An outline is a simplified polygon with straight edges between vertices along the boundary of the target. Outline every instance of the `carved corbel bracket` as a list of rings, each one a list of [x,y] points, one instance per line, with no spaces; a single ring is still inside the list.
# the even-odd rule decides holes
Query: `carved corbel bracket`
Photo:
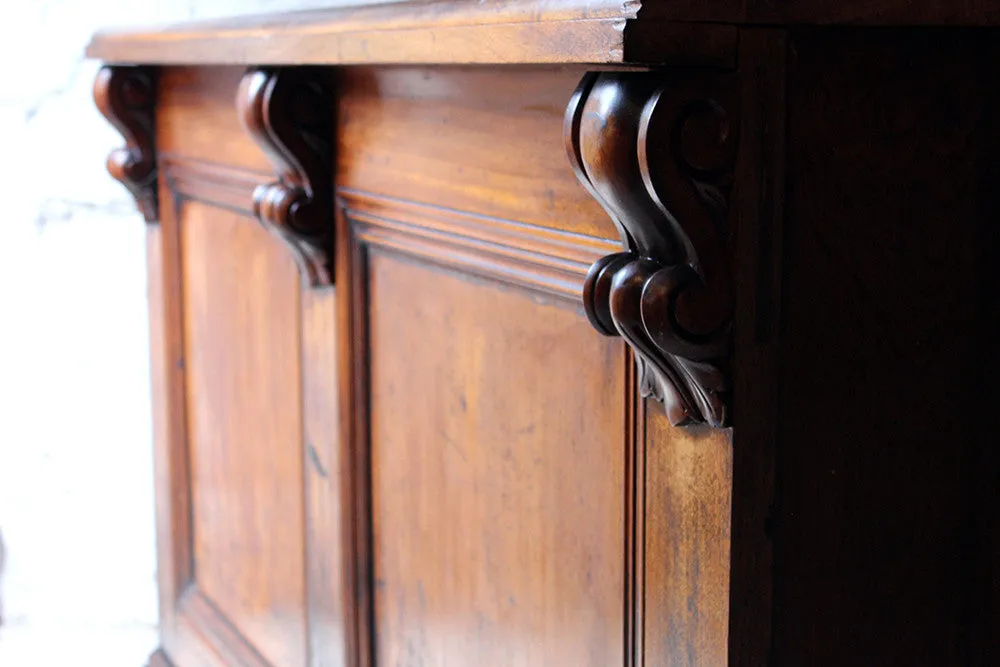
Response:
[[[266,228],[275,233],[291,248],[311,286],[332,284],[333,241],[332,112],[329,91],[313,70],[306,68],[252,68],[243,77],[238,91],[237,109],[245,130],[267,155],[279,180],[256,188],[253,195],[253,212]]]
[[[157,175],[154,134],[155,89],[155,72],[149,68],[133,66],[105,66],[100,69],[94,83],[94,100],[99,110],[123,136],[126,142],[125,147],[112,151],[107,160],[107,168],[112,176],[126,186],[135,199],[139,209],[148,223],[158,221]]]
[[[579,180],[608,213],[622,234],[623,252],[604,257],[592,266],[584,286],[583,303],[592,325],[605,336],[621,335],[631,346],[638,362],[641,394],[662,400],[672,425],[703,423],[718,427],[728,425],[728,369],[732,314],[729,237],[727,227],[728,207],[737,143],[727,111],[707,85],[671,81],[659,73],[589,73],[580,83],[567,109],[564,128],[569,156]]]

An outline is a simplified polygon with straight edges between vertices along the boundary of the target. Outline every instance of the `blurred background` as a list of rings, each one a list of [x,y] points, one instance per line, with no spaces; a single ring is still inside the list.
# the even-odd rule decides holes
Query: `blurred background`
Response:
[[[106,174],[103,164],[109,151],[123,142],[93,107],[91,87],[98,64],[84,59],[83,52],[90,35],[99,28],[352,3],[309,0],[37,0],[8,6],[0,49],[4,84],[0,92],[0,181],[4,213],[0,226],[0,532],[5,546],[0,583],[0,667],[40,667],[69,664],[108,667],[140,667],[156,645],[157,600],[156,595],[144,225],[125,189]]]

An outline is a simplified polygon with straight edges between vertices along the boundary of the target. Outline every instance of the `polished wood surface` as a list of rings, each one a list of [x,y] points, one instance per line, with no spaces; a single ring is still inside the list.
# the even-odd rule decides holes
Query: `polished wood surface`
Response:
[[[932,25],[1000,27],[1000,5],[989,0],[696,0],[490,0],[469,3],[462,0],[405,0],[394,2],[181,23],[151,28],[106,31],[96,34],[87,49],[87,56],[121,64],[358,65],[399,64],[494,64],[590,63],[595,64],[660,63],[719,66],[734,66],[739,43],[737,26],[858,25],[877,27]]]
[[[613,239],[619,236],[607,215],[577,182],[567,163],[562,137],[564,108],[586,69],[580,68],[506,68],[494,71],[476,68],[352,68],[339,73],[337,86],[338,150],[336,170],[338,187],[364,190],[406,200],[440,205],[476,214]]]
[[[301,401],[299,274],[293,258],[262,229],[241,216],[197,203],[186,204],[178,222],[181,228],[186,397],[192,495],[194,584],[270,664],[304,665],[305,628],[303,475]]]
[[[186,23],[145,30],[108,31],[96,34],[87,49],[88,56],[111,62],[159,64],[323,65],[426,64],[501,64],[666,62],[680,59],[715,65],[732,61],[736,46],[736,30],[731,26],[666,23],[658,15],[642,21],[641,3],[634,0],[488,0],[471,3],[458,0],[411,0],[398,2]]]
[[[593,337],[578,313],[519,290],[506,290],[372,250],[368,263],[371,384],[371,455],[376,664],[530,664],[619,665],[623,662],[624,447],[625,355],[620,345]],[[443,322],[440,336],[415,337],[395,323]]]
[[[232,67],[191,67],[161,69],[158,81],[161,92],[157,99],[156,133],[158,144],[157,154],[162,159],[175,155],[200,164],[217,164],[235,166],[265,175],[263,183],[273,181],[273,166],[267,156],[241,126],[235,104],[243,69]],[[243,202],[239,207],[249,208],[250,202]]]
[[[582,296],[590,323],[605,336],[622,336],[632,348],[639,364],[641,394],[663,402],[672,425],[707,423],[718,428],[729,424],[729,379],[727,371],[731,329],[731,263],[727,225],[738,120],[730,117],[736,82],[702,75],[694,83],[656,73],[591,73],[583,78],[567,108],[564,129],[569,159],[582,185],[600,202],[618,228],[625,249],[601,259],[591,267]]]
[[[259,168],[269,163],[251,139],[231,132],[212,132],[215,127],[234,126],[239,71],[166,72],[160,91],[158,125],[162,221],[149,232],[154,397],[157,403],[157,496],[163,649],[175,665],[334,665],[314,656],[342,655],[345,643],[341,477],[330,474],[342,461],[336,429],[335,304],[333,290],[310,287],[309,276],[283,241],[254,218],[254,191],[274,178]],[[194,142],[165,108],[203,130]],[[190,105],[192,89],[206,91],[207,104]],[[210,155],[226,159],[227,164],[203,159]]]
[[[729,609],[732,458],[732,440],[728,432],[701,426],[684,429],[673,427],[659,405],[651,401],[645,412],[645,474],[639,478],[644,492],[644,551],[638,551],[642,558],[643,631],[643,657],[630,664],[663,665],[727,665]]]
[[[994,665],[998,659],[1000,517],[994,497],[1000,462],[988,417],[997,399],[1000,239],[996,230],[1000,98],[993,83],[998,41],[995,30],[864,26],[923,22],[989,24],[998,18],[982,3],[673,2],[636,5],[560,0],[536,3],[408,3],[97,37],[93,53],[130,63],[191,65],[105,70],[95,89],[98,104],[111,109],[115,72],[141,72],[156,84],[153,143],[125,132],[127,156],[156,165],[160,223],[148,225],[162,646],[150,659],[154,667],[686,666]],[[275,67],[305,61],[352,67]],[[641,51],[640,66],[615,67]]]

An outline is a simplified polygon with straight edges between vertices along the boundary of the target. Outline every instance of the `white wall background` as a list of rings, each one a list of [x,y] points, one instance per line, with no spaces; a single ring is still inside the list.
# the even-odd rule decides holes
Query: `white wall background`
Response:
[[[0,583],[6,621],[0,629],[0,667],[43,667],[72,664],[84,667],[140,667],[156,644],[156,601],[144,226],[125,190],[107,176],[103,166],[107,153],[122,141],[93,108],[90,91],[97,64],[83,59],[84,46],[95,29],[122,24],[146,24],[231,13],[332,4],[321,0],[30,0],[5,6],[4,35],[0,42],[0,200],[3,214],[0,218],[0,526],[6,546],[6,564]]]

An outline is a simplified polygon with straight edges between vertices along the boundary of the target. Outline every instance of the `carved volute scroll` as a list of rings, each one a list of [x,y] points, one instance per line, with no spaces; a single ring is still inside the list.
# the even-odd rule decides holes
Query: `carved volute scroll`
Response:
[[[94,83],[94,99],[99,110],[123,136],[126,142],[125,147],[112,151],[107,160],[107,168],[111,175],[126,186],[136,200],[139,209],[148,223],[158,220],[157,178],[154,133],[155,85],[154,69],[132,66],[106,66],[100,69]]]
[[[691,82],[673,82],[658,73],[608,73],[590,73],[583,79],[566,110],[565,131],[569,155],[579,180],[605,209],[621,232],[624,251],[604,257],[591,267],[582,295],[590,323],[603,335],[622,335],[634,350],[638,365],[642,394],[663,401],[672,425],[703,423],[718,427],[728,424],[728,363],[732,309],[727,216],[737,140],[725,107],[707,87]]]
[[[278,181],[255,188],[253,199],[253,211],[261,223],[280,237],[292,250],[310,285],[331,285],[333,248],[332,110],[328,90],[314,70],[306,68],[252,68],[243,76],[238,93],[237,107],[244,129],[264,151],[274,167]]]

